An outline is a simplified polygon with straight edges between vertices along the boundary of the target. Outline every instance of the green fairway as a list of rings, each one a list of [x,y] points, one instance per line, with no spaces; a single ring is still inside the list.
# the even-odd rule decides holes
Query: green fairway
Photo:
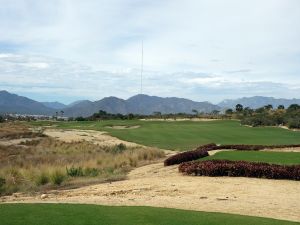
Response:
[[[237,224],[250,225],[254,225],[258,224],[263,225],[283,225],[300,224],[298,223],[264,218],[236,215],[230,214],[201,212],[181,210],[161,208],[145,207],[127,207],[105,206],[70,204],[0,204],[0,213],[1,217],[0,221],[0,225],[74,225],[182,225],[186,224],[191,225],[232,225]]]
[[[300,144],[300,132],[291,131],[279,128],[269,127],[257,127],[253,128],[249,127],[241,126],[239,121],[231,121],[227,120],[203,122],[183,121],[172,122],[160,121],[150,121],[128,120],[124,121],[118,120],[113,121],[85,122],[59,122],[55,123],[47,122],[35,122],[34,125],[43,125],[56,124],[58,128],[86,129],[106,131],[111,135],[119,138],[123,140],[130,141],[144,145],[157,147],[166,149],[181,150],[189,150],[203,144],[205,144],[213,142],[219,144],[263,144],[267,145],[286,144]],[[128,126],[133,125],[138,125],[141,127],[134,129],[115,129],[106,127],[114,125],[124,125]]]
[[[204,161],[207,160],[219,159],[218,160],[222,159],[227,160],[239,161],[243,160],[244,161],[263,162],[275,164],[290,165],[300,165],[300,153],[298,152],[272,152],[252,151],[224,151],[220,152],[217,152],[215,155],[207,157],[198,160]]]

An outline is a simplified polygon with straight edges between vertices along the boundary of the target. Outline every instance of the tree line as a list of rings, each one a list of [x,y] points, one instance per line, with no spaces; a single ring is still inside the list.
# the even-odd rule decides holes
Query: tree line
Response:
[[[296,104],[292,104],[287,108],[283,105],[279,105],[276,109],[270,104],[256,109],[252,109],[249,107],[244,108],[242,104],[237,104],[235,109],[227,109],[224,114],[232,118],[236,118],[241,120],[241,124],[245,125],[254,126],[286,126],[292,129],[300,129],[300,105]]]

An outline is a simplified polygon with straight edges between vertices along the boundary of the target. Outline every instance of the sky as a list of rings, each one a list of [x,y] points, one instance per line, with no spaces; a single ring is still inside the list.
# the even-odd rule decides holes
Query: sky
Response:
[[[144,55],[143,78],[143,94],[165,97],[183,97],[198,101],[208,101],[217,103],[224,99],[228,99],[253,96],[270,96],[278,98],[300,98],[300,0],[184,0],[50,0],[46,1],[34,0],[0,0],[0,89],[42,101],[59,101],[65,103],[83,99],[96,100],[109,96],[115,96],[126,99],[141,92],[140,81],[142,42]]]

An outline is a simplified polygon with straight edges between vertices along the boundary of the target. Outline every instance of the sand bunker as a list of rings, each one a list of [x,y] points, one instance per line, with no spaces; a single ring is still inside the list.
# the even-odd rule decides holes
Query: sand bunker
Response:
[[[117,138],[110,136],[105,132],[96,131],[88,130],[66,130],[52,129],[48,129],[44,131],[44,134],[48,135],[48,136],[56,138],[59,140],[67,142],[78,141],[83,141],[83,140],[87,141],[104,146],[112,146],[123,143],[127,146],[133,147],[135,146],[139,146],[138,144],[131,142],[123,141]]]

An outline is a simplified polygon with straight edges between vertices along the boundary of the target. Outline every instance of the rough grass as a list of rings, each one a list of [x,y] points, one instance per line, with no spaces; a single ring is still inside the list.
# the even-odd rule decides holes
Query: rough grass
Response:
[[[23,224],[38,225],[96,225],[154,225],[220,225],[218,224],[227,225],[239,224],[248,225],[286,225],[299,224],[299,223],[273,219],[247,216],[219,213],[199,212],[164,208],[144,207],[131,207],[84,205],[64,204],[0,204],[0,208],[1,216],[0,225],[23,225]]]
[[[218,152],[214,155],[199,159],[199,161],[214,160],[224,160],[241,161],[262,162],[274,164],[287,165],[300,165],[300,152],[278,152],[256,151],[220,151],[222,152]]]
[[[280,128],[268,127],[251,127],[241,126],[239,121],[222,120],[222,121],[182,121],[173,122],[159,121],[144,121],[134,120],[130,121],[110,120],[112,121],[72,122],[59,122],[55,123],[47,122],[34,122],[33,124],[38,126],[43,125],[51,125],[55,124],[58,128],[64,128],[83,129],[107,131],[111,135],[119,138],[123,140],[129,141],[145,145],[164,149],[185,150],[190,150],[195,148],[200,145],[209,143],[228,144],[255,144],[268,145],[291,144],[300,144],[300,132],[291,131]],[[107,126],[119,126],[130,126],[139,125],[139,127],[135,129],[117,129],[107,128]]]
[[[144,147],[128,147],[123,144],[112,146],[101,146],[85,141],[74,142],[68,143],[40,135],[40,139],[27,140],[20,143],[6,146],[0,144],[0,179],[5,181],[0,187],[0,195],[10,194],[19,191],[37,191],[47,189],[55,188],[59,186],[70,186],[74,187],[92,183],[97,183],[109,180],[110,181],[124,179],[128,171],[135,167],[148,163],[164,156],[164,152],[156,148]],[[22,133],[28,132],[28,128],[20,129],[13,124],[11,127],[7,126],[6,128],[10,132],[21,133],[14,137],[20,138]]]

